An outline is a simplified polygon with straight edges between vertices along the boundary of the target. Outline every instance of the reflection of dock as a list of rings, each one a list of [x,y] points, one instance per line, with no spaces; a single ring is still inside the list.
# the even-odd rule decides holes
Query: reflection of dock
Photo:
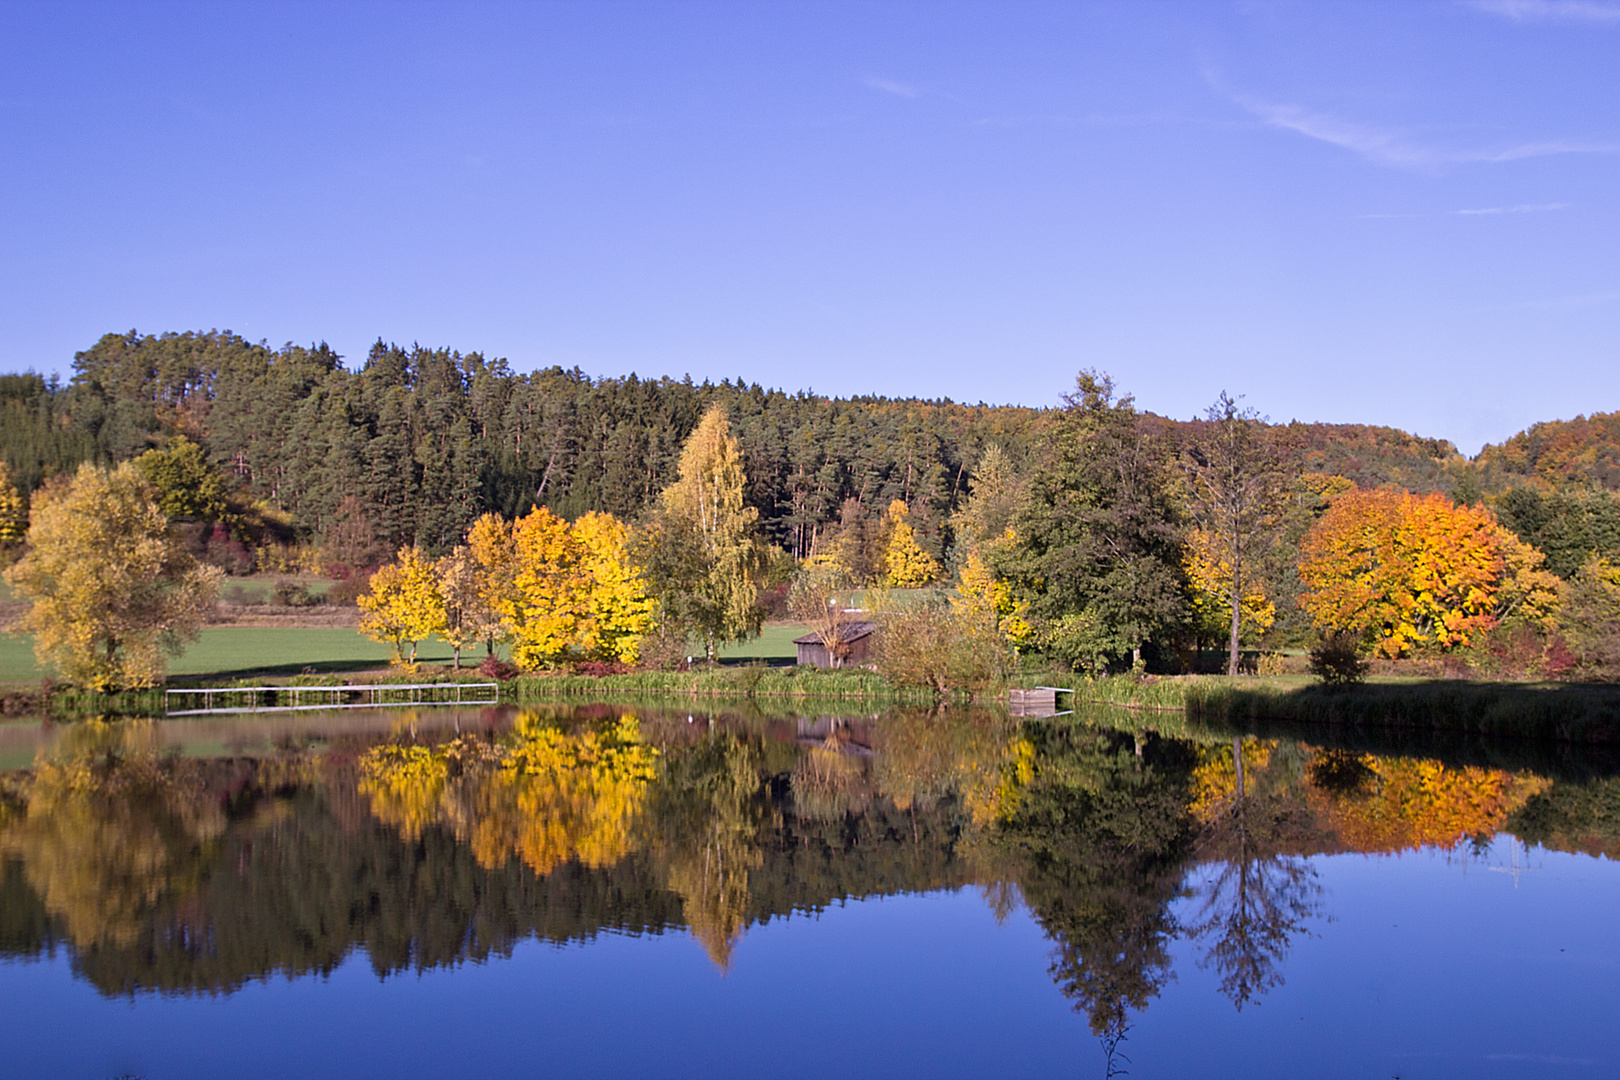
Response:
[[[1052,687],[1037,687],[1030,689],[1014,689],[1007,692],[1010,716],[1025,718],[1046,718],[1058,715],[1057,706],[1057,694],[1073,694],[1071,689]]]
[[[1488,868],[1491,872],[1498,872],[1512,875],[1514,888],[1518,888],[1520,878],[1523,874],[1541,870],[1539,866],[1522,865],[1520,861],[1521,846],[1528,860],[1528,846],[1516,838],[1509,835],[1510,847],[1510,863],[1506,866],[1492,866]]]
[[[846,719],[822,716],[817,718],[799,717],[795,723],[794,741],[802,745],[835,750],[843,754],[866,758],[875,756],[869,738],[863,727],[859,732]]]
[[[166,716],[183,716],[208,714],[455,705],[489,706],[498,704],[498,683],[379,684],[354,684],[334,686],[267,686],[166,690]]]

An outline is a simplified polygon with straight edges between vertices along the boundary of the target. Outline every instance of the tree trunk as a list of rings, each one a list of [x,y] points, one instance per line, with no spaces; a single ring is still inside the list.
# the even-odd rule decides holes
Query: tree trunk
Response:
[[[1231,612],[1228,667],[1227,672],[1228,676],[1235,676],[1239,673],[1240,647],[1239,641],[1242,597],[1241,586],[1241,569],[1234,544],[1233,557],[1233,571],[1231,589]]]
[[[453,646],[453,670],[460,671],[460,658],[461,646],[458,644]]]

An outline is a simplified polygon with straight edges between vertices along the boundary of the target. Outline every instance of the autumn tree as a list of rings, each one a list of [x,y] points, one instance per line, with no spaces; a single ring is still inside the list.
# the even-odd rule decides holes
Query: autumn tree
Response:
[[[1207,412],[1205,423],[1186,456],[1191,508],[1202,533],[1201,564],[1211,570],[1200,584],[1222,597],[1228,618],[1228,675],[1238,674],[1244,610],[1259,576],[1255,567],[1262,553],[1270,547],[1279,526],[1286,493],[1286,474],[1263,420],[1253,409],[1242,409],[1224,390]]]
[[[360,630],[375,640],[386,642],[391,646],[393,663],[415,665],[418,643],[445,630],[446,613],[433,563],[418,547],[411,546],[400,549],[394,561],[378,569],[370,578],[368,591],[356,601],[362,610]]]
[[[581,564],[588,581],[585,615],[578,647],[584,656],[629,663],[638,661],[641,642],[654,622],[656,605],[642,571],[632,555],[632,536],[630,527],[607,513],[594,512],[583,515],[572,524],[572,536],[581,549]]]
[[[206,609],[212,604],[220,575],[217,569],[201,566],[168,533],[166,519],[146,481],[131,463],[109,470],[86,463],[71,479],[44,487],[35,493],[27,554],[5,573],[6,580],[33,606],[21,625],[35,634],[35,652],[41,663],[53,663],[69,681],[99,691],[151,686],[163,678],[167,655],[177,655],[186,641],[195,640]]]
[[[704,641],[706,656],[713,661],[718,643],[737,640],[757,632],[762,618],[754,579],[758,558],[753,533],[758,511],[744,504],[745,476],[741,456],[722,407],[710,407],[682,450],[678,479],[664,490],[650,532],[648,571],[656,586],[661,607],[678,622],[691,625]]]
[[[483,624],[482,639],[486,642],[486,655],[493,656],[496,642],[507,638],[512,630],[503,613],[513,586],[512,579],[515,552],[511,524],[496,514],[486,513],[478,518],[468,530],[467,545],[476,563],[479,573],[477,585],[481,604],[491,618]]]
[[[21,543],[27,532],[28,518],[25,500],[13,482],[11,470],[4,461],[0,459],[0,552]]]
[[[527,670],[557,663],[576,644],[582,629],[590,583],[582,547],[571,533],[568,523],[542,507],[537,507],[514,523],[511,590],[499,600],[498,609],[511,629],[513,661]]]
[[[901,500],[893,500],[886,511],[886,526],[888,537],[884,550],[884,584],[900,588],[914,588],[927,585],[940,574],[940,565],[917,541],[915,531],[906,519],[909,513],[907,505]]]
[[[1444,495],[1379,490],[1351,492],[1338,498],[1305,539],[1298,571],[1307,590],[1300,600],[1323,630],[1349,630],[1366,636],[1385,656],[1398,657],[1426,645],[1448,650],[1468,643],[1479,633],[1506,622],[1550,627],[1557,602],[1558,580],[1542,568],[1542,556],[1502,527],[1488,509],[1453,505]]]
[[[1185,567],[1188,578],[1192,625],[1201,643],[1205,636],[1226,636],[1230,629],[1230,599],[1234,594],[1234,575],[1232,563],[1222,558],[1223,550],[1231,550],[1213,535],[1201,529],[1193,529],[1188,538]],[[1275,620],[1275,605],[1267,595],[1262,582],[1251,579],[1244,582],[1239,597],[1239,639],[1253,641],[1271,627]],[[1229,653],[1228,674],[1236,673]]]
[[[1109,655],[1129,654],[1139,661],[1143,643],[1178,620],[1183,613],[1182,546],[1177,512],[1170,495],[1167,463],[1162,449],[1142,428],[1130,396],[1116,398],[1111,378],[1085,370],[1046,433],[1024,505],[1014,523],[1015,541],[992,559],[994,567],[1030,605],[1031,614],[1050,628],[1065,619],[1087,625],[1089,646]]]
[[[500,616],[488,605],[483,569],[470,546],[463,543],[434,563],[436,583],[445,618],[440,634],[453,649],[453,667],[459,670],[462,649],[473,643],[500,635],[502,626]]]

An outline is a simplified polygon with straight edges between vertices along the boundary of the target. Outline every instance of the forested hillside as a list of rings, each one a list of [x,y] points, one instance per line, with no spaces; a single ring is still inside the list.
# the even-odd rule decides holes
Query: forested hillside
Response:
[[[225,332],[142,334],[107,335],[75,358],[73,379],[64,386],[29,373],[0,376],[0,450],[24,492],[82,460],[124,461],[180,432],[198,442],[257,499],[285,512],[304,536],[325,537],[346,522],[364,521],[381,552],[414,541],[433,551],[448,549],[485,510],[512,517],[540,504],[569,519],[595,509],[633,520],[669,481],[680,447],[710,403],[724,404],[745,458],[749,497],[767,537],[798,557],[807,555],[817,532],[844,521],[876,521],[895,498],[907,503],[920,541],[936,558],[949,555],[951,514],[960,508],[987,445],[999,445],[1014,469],[1022,468],[1047,413],[1026,407],[974,405],[927,399],[833,398],[730,381],[696,384],[689,379],[600,378],[554,367],[522,375],[482,354],[379,344],[352,371],[326,346],[273,348]],[[1450,444],[1375,426],[1292,424],[1279,430],[1301,470],[1342,475],[1365,487],[1391,482],[1417,491],[1450,490],[1464,461]],[[1144,422],[1177,442],[1199,426],[1144,414]]]
[[[1499,445],[1484,447],[1476,462],[1487,471],[1502,474],[1508,478],[1530,478],[1554,484],[1581,482],[1597,484],[1611,491],[1620,490],[1620,412],[1582,415],[1570,421],[1550,421],[1536,424]]]

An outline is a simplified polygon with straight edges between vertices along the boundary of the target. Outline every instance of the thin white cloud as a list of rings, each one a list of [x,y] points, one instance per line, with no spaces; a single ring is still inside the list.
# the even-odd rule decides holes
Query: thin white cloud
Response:
[[[1535,213],[1561,210],[1569,207],[1574,204],[1564,202],[1557,203],[1533,204],[1520,204],[1509,206],[1456,210],[1454,214],[1466,216],[1485,216],[1511,214]]]
[[[1482,11],[1522,22],[1553,22],[1620,25],[1620,5],[1596,2],[1592,0],[1474,0],[1468,5]]]
[[[922,92],[919,88],[894,80],[873,76],[865,79],[864,83],[867,87],[906,98],[913,99],[921,96]]]
[[[1398,168],[1431,170],[1450,165],[1473,163],[1498,163],[1552,155],[1617,152],[1620,146],[1568,141],[1545,141],[1482,149],[1445,148],[1414,141],[1400,131],[1348,121],[1293,105],[1273,104],[1234,94],[1236,101],[1267,124],[1352,151],[1377,164]]]

